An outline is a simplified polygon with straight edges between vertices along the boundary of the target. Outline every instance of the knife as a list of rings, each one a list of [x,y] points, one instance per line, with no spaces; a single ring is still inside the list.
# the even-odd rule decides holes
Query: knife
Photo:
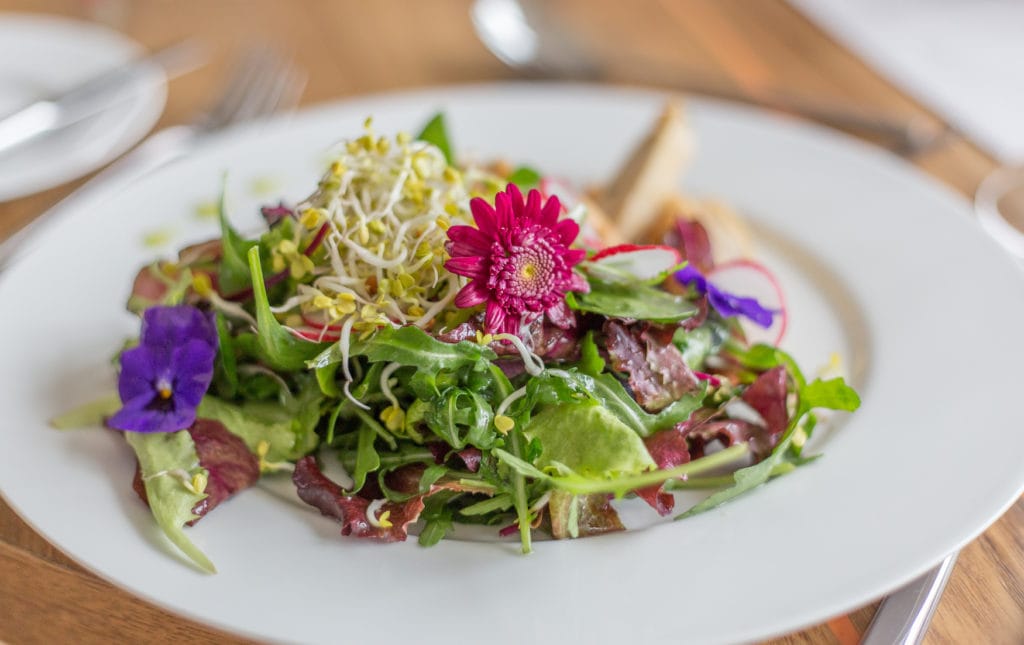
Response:
[[[153,65],[158,66],[164,70],[168,79],[195,68],[202,62],[201,49],[195,40],[185,40],[151,54],[140,57],[126,64],[93,77],[70,90],[54,96],[36,101],[0,118],[0,154],[37,136],[63,128],[83,120],[125,100],[138,92],[138,82],[151,79]]]

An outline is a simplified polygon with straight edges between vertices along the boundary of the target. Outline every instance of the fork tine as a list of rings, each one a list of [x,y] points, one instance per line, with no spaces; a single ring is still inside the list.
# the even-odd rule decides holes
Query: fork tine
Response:
[[[297,105],[305,85],[306,79],[304,75],[290,65],[284,64],[274,78],[274,83],[269,87],[263,100],[259,106],[253,118],[259,118],[271,115],[278,112],[291,110]]]
[[[263,102],[267,93],[274,83],[281,69],[280,59],[268,47],[258,47],[246,51],[234,66],[221,99],[210,109],[200,126],[207,131],[218,129],[233,123],[252,118],[256,115],[259,104]]]

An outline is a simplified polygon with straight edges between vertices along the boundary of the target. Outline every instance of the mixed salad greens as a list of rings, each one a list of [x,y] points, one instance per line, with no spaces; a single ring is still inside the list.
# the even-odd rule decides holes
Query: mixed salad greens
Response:
[[[417,136],[378,137],[368,120],[364,135],[347,142],[307,200],[262,208],[267,230],[248,238],[233,228],[222,203],[219,239],[183,249],[176,261],[158,261],[139,272],[128,307],[142,316],[141,335],[120,353],[119,397],[105,422],[122,432],[139,460],[135,486],[166,535],[200,567],[213,572],[213,565],[182,530],[261,477],[291,476],[299,498],[341,523],[341,534],[387,542],[405,540],[416,521],[420,545],[434,545],[458,523],[482,524],[500,535],[518,534],[525,554],[536,530],[569,539],[623,529],[612,499],[636,496],[662,515],[675,513],[675,488],[715,488],[714,493],[676,518],[703,512],[812,460],[801,451],[815,427],[815,409],[855,410],[859,397],[841,378],[808,381],[788,354],[772,345],[747,343],[740,319],[769,327],[780,313],[715,286],[707,230],[682,217],[667,229],[663,245],[600,247],[582,202],[564,192],[556,197],[542,174],[531,169],[459,164],[439,115]],[[327,476],[325,464],[344,467],[345,475]]]

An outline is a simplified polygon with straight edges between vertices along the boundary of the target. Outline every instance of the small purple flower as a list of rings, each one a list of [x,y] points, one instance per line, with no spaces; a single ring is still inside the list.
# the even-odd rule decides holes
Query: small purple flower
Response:
[[[151,307],[144,312],[140,345],[122,353],[119,392],[123,407],[109,419],[108,424],[115,429],[140,432],[172,432],[188,428],[194,423],[197,407],[210,385],[218,342],[216,328],[211,318],[196,308],[188,306]]]
[[[756,299],[749,297],[742,297],[719,289],[714,285],[694,267],[689,264],[682,269],[676,272],[675,277],[680,283],[694,287],[699,294],[707,294],[709,304],[721,315],[727,317],[744,316],[763,328],[771,328],[775,311],[767,309],[758,303]]]

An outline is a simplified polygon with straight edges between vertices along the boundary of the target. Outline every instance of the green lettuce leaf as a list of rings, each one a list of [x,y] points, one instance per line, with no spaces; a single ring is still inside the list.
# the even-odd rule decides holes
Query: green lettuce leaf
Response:
[[[421,132],[417,135],[416,139],[434,145],[442,152],[447,163],[451,166],[455,165],[454,157],[445,121],[445,117],[443,112],[439,112],[432,117],[423,128]]]
[[[632,282],[615,282],[598,280],[591,277],[589,281],[590,291],[584,294],[571,292],[566,295],[566,302],[572,309],[599,314],[610,317],[635,319],[663,323],[677,322],[690,318],[697,312],[697,308],[683,296],[674,295],[638,281]]]
[[[543,450],[536,463],[541,468],[558,461],[584,476],[603,476],[627,473],[637,473],[657,467],[637,433],[621,422],[618,417],[601,405],[581,403],[570,403],[547,407],[533,417],[523,431],[528,438],[538,438]]]
[[[272,402],[253,401],[238,405],[230,403],[211,395],[204,397],[197,409],[197,417],[218,420],[231,432],[242,439],[250,450],[255,453],[260,443],[266,441],[269,447],[265,459],[270,462],[293,461],[311,452],[317,446],[318,438],[315,429],[320,417],[320,394],[310,388],[304,391],[288,406]]]
[[[214,565],[192,542],[184,533],[183,528],[186,523],[199,517],[192,512],[196,504],[206,498],[207,494],[194,492],[185,486],[182,480],[170,473],[179,472],[190,479],[197,474],[208,475],[207,471],[200,466],[194,443],[188,432],[184,430],[172,433],[146,433],[126,432],[125,437],[137,456],[150,509],[157,523],[167,538],[203,570],[210,573],[216,573]]]

